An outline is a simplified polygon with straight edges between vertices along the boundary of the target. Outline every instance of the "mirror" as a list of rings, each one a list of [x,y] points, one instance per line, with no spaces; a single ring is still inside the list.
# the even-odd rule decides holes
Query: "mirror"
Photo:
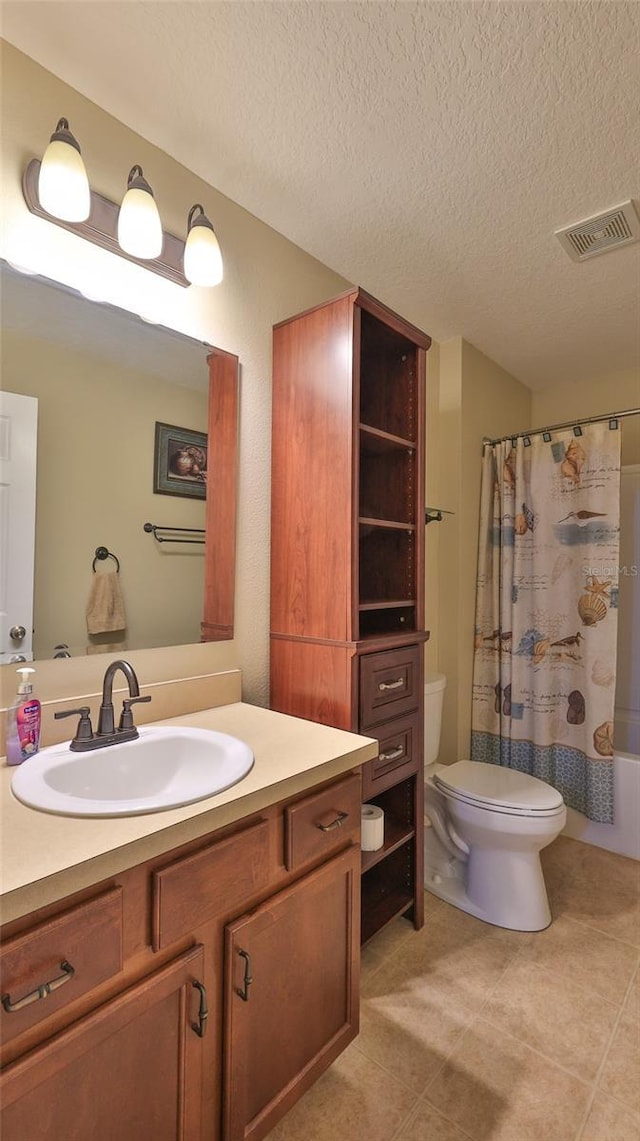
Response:
[[[33,658],[48,659],[61,654],[82,655],[102,650],[151,648],[200,641],[205,607],[205,532],[213,504],[194,493],[196,481],[207,480],[199,454],[195,473],[183,464],[172,464],[171,492],[154,491],[154,459],[157,423],[204,435],[208,432],[209,353],[237,364],[237,358],[111,306],[100,304],[43,278],[23,275],[2,264],[0,279],[2,294],[2,390],[38,400]],[[115,588],[122,595],[126,629],[89,635],[85,611],[97,576],[116,569],[115,558],[95,559],[98,547],[113,553],[120,564]],[[165,528],[188,528],[173,535],[190,542],[157,542],[153,532],[143,530],[146,522]],[[231,497],[235,521],[235,403],[232,442],[227,431],[227,457],[232,464],[225,481],[234,485]],[[158,463],[170,464],[178,432],[161,433]],[[233,614],[233,534],[225,557],[231,583],[226,612]],[[215,613],[205,639],[232,636],[216,625]],[[11,551],[5,582],[21,577],[21,568],[11,567]],[[99,584],[109,603],[114,581]],[[221,368],[219,360],[211,365],[211,375]],[[23,653],[19,640],[10,649]]]

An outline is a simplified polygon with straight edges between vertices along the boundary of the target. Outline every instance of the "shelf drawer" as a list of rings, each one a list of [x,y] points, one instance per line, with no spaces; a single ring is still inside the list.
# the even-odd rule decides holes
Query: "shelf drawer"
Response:
[[[366,800],[415,772],[419,768],[422,745],[421,718],[417,712],[406,717],[397,718],[380,726],[376,732],[379,742],[379,756],[363,765],[363,799]]]
[[[152,947],[157,951],[194,932],[204,923],[233,907],[241,907],[246,900],[267,886],[270,876],[269,844],[270,828],[268,821],[261,820],[239,832],[222,839],[191,855],[176,860],[153,874]]]
[[[366,732],[377,724],[418,709],[420,705],[421,665],[421,646],[411,645],[403,648],[362,655],[360,662],[360,732]]]
[[[361,783],[359,775],[351,775],[327,788],[292,804],[285,808],[285,865],[288,870],[294,870],[314,860],[322,859],[343,847],[349,842],[359,842],[361,810]]]
[[[2,1002],[0,1013],[1,1038],[5,1043],[99,985],[122,969],[122,889],[118,887],[49,919],[6,941],[0,952],[0,967]]]

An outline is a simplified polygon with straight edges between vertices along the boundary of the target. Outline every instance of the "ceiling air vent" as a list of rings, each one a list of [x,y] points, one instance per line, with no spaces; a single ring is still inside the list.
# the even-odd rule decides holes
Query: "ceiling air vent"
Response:
[[[582,261],[617,247],[635,242],[640,239],[640,222],[632,201],[628,200],[604,213],[556,231],[555,234],[573,261]]]

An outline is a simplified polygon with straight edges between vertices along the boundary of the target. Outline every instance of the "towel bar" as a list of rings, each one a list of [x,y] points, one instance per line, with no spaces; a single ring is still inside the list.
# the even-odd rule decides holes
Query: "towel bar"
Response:
[[[174,538],[174,533],[200,534],[204,536],[204,528],[191,528],[164,526],[150,523],[144,523],[143,530],[147,533],[152,533],[157,543],[169,542],[176,543],[201,544],[205,544],[205,538]],[[158,534],[159,531],[170,533],[164,535]]]
[[[117,574],[120,570],[120,562],[116,555],[103,546],[100,546],[95,549],[95,556],[92,565],[92,569],[95,574],[96,570],[96,561],[103,561],[109,558],[113,559],[116,564]]]

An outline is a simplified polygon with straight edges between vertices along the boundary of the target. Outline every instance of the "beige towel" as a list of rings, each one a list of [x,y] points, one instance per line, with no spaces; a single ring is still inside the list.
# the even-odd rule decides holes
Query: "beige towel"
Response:
[[[126,619],[125,608],[119,578],[119,572],[110,572],[94,573],[89,594],[86,612],[87,627],[88,633],[92,635],[118,631],[126,629]]]
[[[107,653],[116,653],[120,654],[129,648],[126,640],[118,642],[95,642],[87,645],[85,651],[87,655]]]

